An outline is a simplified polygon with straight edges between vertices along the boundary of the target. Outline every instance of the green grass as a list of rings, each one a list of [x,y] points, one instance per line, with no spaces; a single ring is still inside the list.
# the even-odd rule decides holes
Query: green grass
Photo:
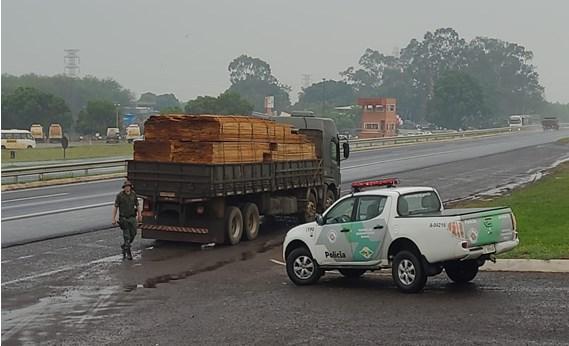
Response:
[[[105,144],[83,145],[70,146],[66,151],[66,160],[93,158],[100,158],[118,156],[124,156],[131,155],[133,151],[133,144],[123,143],[125,144]],[[60,147],[50,147],[48,148],[40,148],[15,150],[16,154],[16,159],[10,159],[10,150],[2,150],[2,164],[9,164],[13,162],[25,162],[38,161],[59,160],[63,160],[63,149]]]
[[[512,208],[516,217],[520,241],[520,245],[510,252],[500,255],[501,258],[561,259],[569,259],[569,163],[564,163],[557,167],[548,175],[538,182],[513,191],[511,195],[500,197],[486,201],[479,200],[462,202],[452,205],[452,207],[477,207],[508,206]]]

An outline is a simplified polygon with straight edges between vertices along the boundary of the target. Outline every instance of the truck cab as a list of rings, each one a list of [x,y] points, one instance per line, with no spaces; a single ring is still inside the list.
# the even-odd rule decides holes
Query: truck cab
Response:
[[[388,186],[387,188],[352,193],[339,200],[314,222],[295,227],[287,233],[283,247],[283,256],[286,262],[288,275],[295,284],[302,285],[316,282],[324,270],[338,270],[347,277],[359,277],[369,270],[392,269],[392,276],[399,289],[404,292],[417,292],[423,288],[428,276],[437,275],[444,269],[451,280],[458,282],[466,282],[472,280],[486,260],[495,260],[495,255],[513,249],[518,243],[515,219],[511,210],[505,207],[491,208],[451,209],[445,210],[437,191],[431,187],[394,187],[397,183],[396,178],[377,181],[353,183],[353,188]]]

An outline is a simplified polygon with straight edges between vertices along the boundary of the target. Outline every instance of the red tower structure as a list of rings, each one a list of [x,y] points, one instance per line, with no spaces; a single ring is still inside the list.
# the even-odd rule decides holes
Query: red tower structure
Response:
[[[361,138],[368,138],[389,137],[396,136],[397,132],[396,98],[359,98],[358,103],[362,108],[361,128],[359,136]]]

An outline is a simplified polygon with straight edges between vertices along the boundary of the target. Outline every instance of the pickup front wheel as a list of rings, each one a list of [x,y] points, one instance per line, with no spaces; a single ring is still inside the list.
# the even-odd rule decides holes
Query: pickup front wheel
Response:
[[[478,272],[479,268],[477,261],[473,260],[466,261],[456,262],[447,263],[444,268],[447,275],[453,282],[458,283],[465,283],[470,281],[474,279]]]
[[[393,279],[401,292],[408,293],[416,293],[423,289],[427,280],[427,276],[417,255],[410,251],[404,250],[397,253],[393,261],[392,272]]]
[[[319,266],[313,258],[309,250],[304,247],[300,247],[293,250],[286,258],[286,268],[289,278],[297,285],[308,285],[316,283],[319,279],[321,275],[321,271]]]

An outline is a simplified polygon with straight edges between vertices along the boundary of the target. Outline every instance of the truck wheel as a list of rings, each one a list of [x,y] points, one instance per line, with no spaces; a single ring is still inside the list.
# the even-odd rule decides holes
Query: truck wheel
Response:
[[[392,268],[392,275],[393,279],[401,292],[408,293],[416,293],[423,289],[427,280],[427,276],[417,255],[410,251],[404,250],[397,253],[393,261]]]
[[[253,240],[257,238],[259,232],[260,222],[260,217],[258,207],[253,203],[246,203],[242,208],[243,222],[244,230],[243,234],[246,240]]]
[[[321,271],[318,264],[314,260],[309,250],[304,247],[300,247],[293,250],[286,258],[286,267],[287,273],[292,282],[298,285],[308,285],[316,283],[319,279],[321,275]]]
[[[225,218],[225,230],[227,238],[227,243],[231,245],[235,245],[239,243],[243,233],[243,217],[241,212],[238,207],[231,206],[226,209]]]
[[[478,263],[472,259],[467,261],[457,262],[452,262],[445,265],[445,271],[447,275],[453,282],[458,283],[465,283],[470,281],[474,279],[478,272],[479,268]]]
[[[339,269],[339,272],[344,276],[348,278],[355,279],[360,277],[367,271],[363,269]]]
[[[316,216],[317,210],[317,206],[318,204],[317,199],[314,193],[309,193],[308,198],[304,207],[304,210],[301,215],[302,222],[306,223],[314,221]]]

